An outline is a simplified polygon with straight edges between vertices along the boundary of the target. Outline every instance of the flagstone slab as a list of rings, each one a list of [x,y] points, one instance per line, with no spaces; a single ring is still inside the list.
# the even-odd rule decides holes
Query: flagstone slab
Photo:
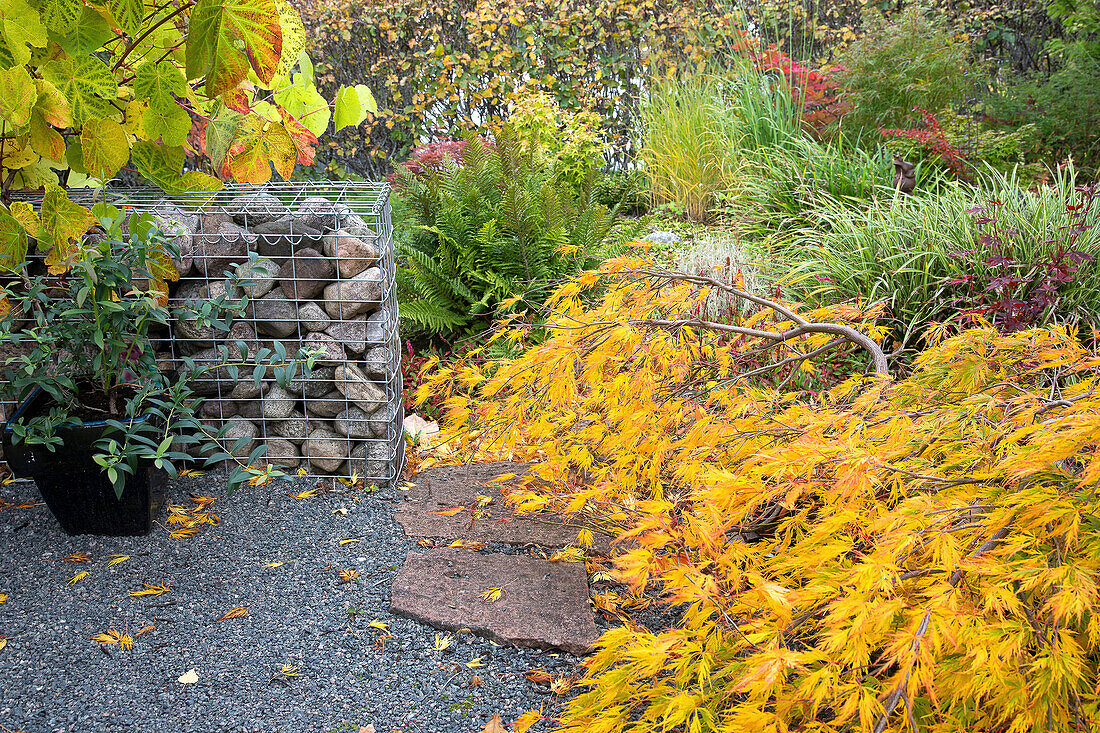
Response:
[[[465,629],[499,643],[538,649],[558,649],[580,657],[588,652],[599,634],[590,605],[586,571],[583,563],[557,563],[529,556],[510,554],[486,554],[453,548],[440,548],[421,553],[409,553],[392,586],[390,612],[443,630],[454,631]],[[500,589],[499,598],[492,602],[481,597],[491,589]]]
[[[489,483],[496,476],[509,473],[521,475],[528,469],[528,464],[501,462],[452,467],[437,467],[420,472],[413,479],[414,486],[404,493],[404,503],[393,515],[409,538],[443,538],[517,545],[533,544],[548,548],[578,546],[577,535],[582,526],[569,523],[557,514],[549,513],[514,515],[502,501],[499,484]],[[448,517],[437,513],[459,507],[469,507],[476,504],[478,495],[491,497],[492,501],[486,508],[476,511],[463,511]],[[592,552],[605,556],[610,548],[607,536],[593,531],[594,542]]]

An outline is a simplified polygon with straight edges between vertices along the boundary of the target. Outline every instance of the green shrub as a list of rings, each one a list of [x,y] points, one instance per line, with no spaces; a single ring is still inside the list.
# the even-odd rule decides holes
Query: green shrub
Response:
[[[619,206],[619,213],[631,216],[644,215],[649,209],[648,184],[642,171],[613,171],[599,178],[595,184],[593,195],[597,202],[612,209]]]
[[[540,302],[540,287],[594,263],[593,256],[609,238],[617,218],[591,197],[592,171],[586,179],[590,182],[578,192],[567,184],[555,182],[552,169],[538,163],[529,146],[522,145],[519,134],[506,123],[490,142],[468,132],[461,141],[461,165],[449,158],[438,171],[426,167],[415,176],[406,168],[398,167],[397,184],[400,199],[398,236],[400,315],[407,323],[436,335],[453,336],[478,332],[488,326],[500,302],[517,296],[528,302]]]
[[[507,120],[519,136],[522,151],[529,151],[536,165],[550,168],[557,180],[579,191],[585,186],[590,171],[600,166],[605,145],[601,132],[602,121],[599,115],[587,109],[576,112],[562,109],[550,95],[539,91],[521,94]]]
[[[929,16],[919,3],[914,3],[898,21],[889,21],[879,13],[872,12],[864,34],[840,56],[836,76],[851,107],[844,124],[859,129],[904,128],[919,120],[919,110],[938,110],[947,107],[977,78],[969,61],[967,45],[954,37],[938,22]]]
[[[1024,190],[1016,176],[996,173],[980,178],[975,186],[953,182],[944,185],[939,195],[883,199],[866,210],[827,202],[819,211],[820,223],[804,228],[791,254],[802,296],[829,301],[859,299],[866,303],[883,302],[896,342],[913,345],[931,324],[978,317],[1013,330],[1026,317],[1034,327],[1054,321],[1098,325],[1100,318],[1100,205],[1093,190],[1077,187],[1076,176],[1071,170],[1059,176],[1053,185]]]

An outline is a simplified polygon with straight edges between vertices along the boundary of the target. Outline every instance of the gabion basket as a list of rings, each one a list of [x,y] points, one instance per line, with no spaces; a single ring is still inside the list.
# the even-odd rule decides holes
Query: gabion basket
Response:
[[[308,379],[298,376],[284,389],[269,372],[256,387],[251,368],[240,369],[236,380],[226,367],[211,369],[193,384],[204,400],[199,415],[212,429],[226,427],[226,445],[245,439],[235,454],[245,458],[259,440],[266,444],[266,460],[293,472],[303,469],[310,475],[324,477],[359,475],[366,483],[389,484],[397,480],[404,465],[403,407],[394,254],[388,185],[381,183],[279,183],[260,186],[230,185],[216,192],[171,198],[158,189],[122,189],[106,192],[106,199],[121,209],[155,215],[163,231],[180,247],[179,281],[170,285],[170,307],[221,294],[234,279],[249,296],[249,306],[234,318],[228,335],[184,316],[177,319],[164,339],[154,345],[163,368],[181,368],[181,357],[191,357],[197,367],[219,364],[219,346],[244,341],[250,354],[279,342],[291,357],[304,348],[321,352]]]

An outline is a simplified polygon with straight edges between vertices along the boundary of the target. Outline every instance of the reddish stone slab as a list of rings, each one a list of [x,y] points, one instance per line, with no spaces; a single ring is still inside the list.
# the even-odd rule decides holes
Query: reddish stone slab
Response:
[[[523,555],[483,554],[460,549],[441,548],[408,555],[392,586],[390,611],[440,629],[454,631],[466,629],[500,643],[539,649],[559,649],[578,656],[586,654],[599,634],[590,605],[586,571],[583,563],[556,563]],[[503,592],[497,601],[489,602],[478,597],[491,588],[500,588]]]
[[[577,546],[577,536],[580,526],[567,525],[561,516],[551,513],[535,515],[515,515],[503,504],[498,484],[488,483],[496,476],[509,473],[521,475],[528,469],[527,464],[496,462],[454,467],[439,467],[422,471],[413,478],[414,486],[404,493],[405,502],[392,516],[401,524],[408,538],[438,537],[451,540],[460,539],[516,545],[533,544],[549,548]],[[474,504],[478,495],[490,496],[494,501],[478,515],[466,510],[450,517],[433,513],[452,508]],[[606,555],[609,547],[607,537],[593,531],[594,539],[593,553]]]

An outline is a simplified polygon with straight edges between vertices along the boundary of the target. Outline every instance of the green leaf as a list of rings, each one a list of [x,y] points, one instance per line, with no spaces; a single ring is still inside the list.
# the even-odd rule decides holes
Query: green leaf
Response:
[[[29,142],[32,149],[44,158],[59,162],[63,161],[66,151],[64,138],[46,120],[40,110],[36,108],[32,115],[29,128]]]
[[[30,60],[31,52],[29,47],[44,48],[48,42],[48,34],[37,11],[24,0],[0,0],[0,29],[14,64],[25,64]]]
[[[282,35],[282,45],[279,62],[274,73],[274,79],[288,78],[291,70],[299,61],[300,56],[306,47],[308,36],[302,22],[300,14],[285,0],[275,0],[279,18],[279,23]],[[313,77],[311,68],[309,76]]]
[[[138,141],[134,146],[132,152],[133,164],[144,177],[170,195],[219,190],[222,186],[221,180],[197,171],[182,172],[186,157],[182,148],[178,147],[169,148],[152,142]]]
[[[369,113],[377,113],[377,106],[373,95],[366,86],[360,84],[353,87],[341,87],[337,92],[334,106],[335,132],[349,126],[356,127],[364,121]]]
[[[297,85],[297,79],[295,84],[287,87],[276,93],[274,100],[316,136],[324,134],[328,127],[331,115],[328,103],[319,93],[311,83],[306,87]]]
[[[191,116],[178,105],[174,103],[166,107],[150,107],[143,115],[142,123],[146,138],[153,141],[160,137],[163,144],[170,147],[175,147],[183,145],[191,128]]]
[[[38,5],[42,20],[47,28],[60,36],[65,36],[72,32],[78,24],[83,13],[83,0],[41,0]]]
[[[89,119],[83,128],[81,135],[81,146],[84,167],[90,176],[106,181],[113,176],[128,162],[130,155],[129,142],[125,131],[119,123],[110,119]]]
[[[40,226],[37,236],[39,240],[39,249],[49,248],[44,261],[52,275],[67,271],[73,255],[79,250],[77,244],[90,227],[95,223],[95,218],[90,210],[69,200],[63,189],[56,185],[46,185],[40,211]]]
[[[108,66],[94,56],[82,56],[74,58],[60,58],[49,62],[42,67],[43,78],[54,85],[67,99],[71,108],[74,126],[82,126],[87,119],[95,117],[102,118],[108,117],[114,110],[111,103],[117,96],[117,84]]]
[[[29,123],[38,94],[37,90],[32,79],[25,66],[17,66],[7,70],[0,71],[0,115],[14,126],[23,127]]]
[[[249,65],[263,83],[271,83],[280,60],[283,39],[278,11],[274,0],[199,0],[192,10],[185,51],[187,79],[196,79],[205,76],[205,89],[207,96],[213,97],[235,87],[246,78]],[[244,47],[244,53],[238,48],[238,44]]]
[[[144,17],[144,5],[143,0],[108,0],[107,5],[112,15],[126,33],[132,37],[137,35],[141,28]]]
[[[206,153],[216,171],[220,170],[230,147],[236,135],[238,125],[241,115],[232,111],[224,110],[207,124],[205,135]]]
[[[136,98],[149,102],[150,108],[160,108],[177,107],[175,96],[183,96],[186,91],[186,80],[183,74],[172,62],[166,60],[155,63],[146,63],[138,68],[135,75],[134,88]]]
[[[23,226],[5,210],[0,210],[0,270],[13,271],[26,260],[28,245],[28,238],[27,233]]]
[[[263,183],[270,180],[272,164],[283,179],[289,180],[297,158],[297,149],[293,139],[282,124],[269,121],[258,115],[248,115],[241,121],[236,138],[227,155],[226,165],[234,179],[243,183]]]
[[[57,39],[62,48],[71,56],[77,56],[91,53],[103,47],[106,42],[116,37],[115,33],[101,14],[89,6],[84,8],[83,13],[79,21],[69,33]]]

